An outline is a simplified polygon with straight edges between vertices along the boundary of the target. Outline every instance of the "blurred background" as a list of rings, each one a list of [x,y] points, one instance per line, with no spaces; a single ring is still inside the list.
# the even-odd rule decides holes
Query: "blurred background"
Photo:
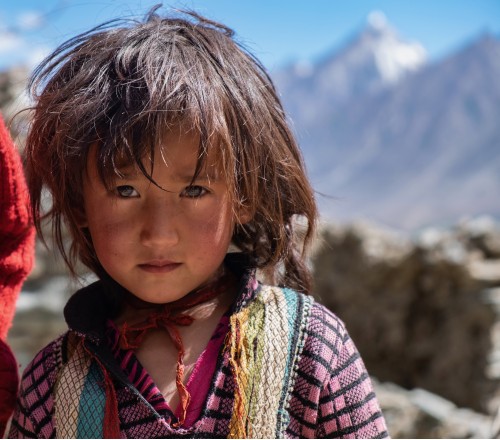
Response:
[[[166,7],[190,8],[235,29],[238,40],[262,61],[276,83],[302,149],[321,210],[321,228],[311,256],[315,279],[315,295],[344,320],[373,377],[393,438],[490,438],[500,401],[500,40],[500,3],[496,0],[345,1],[277,2],[263,1],[195,0],[164,3]],[[0,109],[7,121],[30,101],[24,89],[31,70],[61,42],[104,21],[118,17],[141,16],[158,1],[107,0],[93,1],[63,0],[0,2]],[[69,280],[59,258],[38,243],[36,266],[20,297],[15,322],[9,337],[23,369],[36,352],[65,329],[61,310],[71,292],[92,278],[83,272],[81,280]],[[21,150],[29,117],[25,112],[11,122],[12,133]]]

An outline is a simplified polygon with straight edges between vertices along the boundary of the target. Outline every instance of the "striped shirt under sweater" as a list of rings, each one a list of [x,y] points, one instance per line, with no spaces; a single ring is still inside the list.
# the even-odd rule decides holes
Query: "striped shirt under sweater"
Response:
[[[285,431],[287,438],[388,438],[387,429],[364,364],[344,325],[334,314],[315,301],[311,308],[305,332],[305,341],[288,407],[290,421]],[[227,438],[234,403],[235,385],[227,355],[222,351],[204,405],[198,420],[188,429],[174,428],[175,416],[169,411],[159,414],[134,383],[116,385],[121,435],[126,438],[192,437],[199,438]],[[11,426],[10,438],[53,438],[57,435],[54,417],[54,386],[64,358],[66,334],[50,344],[37,355],[24,373],[18,404]],[[248,270],[242,277],[242,287],[237,303],[248,304],[260,292],[260,286],[255,282],[254,271]],[[80,313],[86,309],[79,307]]]

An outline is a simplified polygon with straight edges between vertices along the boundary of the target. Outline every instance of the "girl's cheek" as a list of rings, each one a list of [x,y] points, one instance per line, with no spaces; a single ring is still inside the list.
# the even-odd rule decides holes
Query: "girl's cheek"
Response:
[[[226,207],[222,207],[218,210],[215,210],[207,215],[203,218],[197,217],[196,222],[192,227],[198,232],[200,240],[207,242],[216,244],[222,241],[226,241],[228,237],[232,237],[233,227],[233,220],[230,212]]]
[[[93,239],[97,237],[102,240],[111,241],[117,240],[121,238],[131,238],[132,230],[133,232],[134,223],[132,219],[124,215],[116,215],[101,207],[100,211],[100,215],[94,217],[93,221],[89,223],[90,231]]]

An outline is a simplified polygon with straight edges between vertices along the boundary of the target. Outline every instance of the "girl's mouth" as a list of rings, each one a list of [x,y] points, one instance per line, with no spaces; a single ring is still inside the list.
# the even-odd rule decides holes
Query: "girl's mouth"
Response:
[[[154,260],[156,261],[151,261],[147,263],[139,264],[138,267],[143,270],[150,273],[167,273],[174,270],[179,267],[182,263],[178,263],[169,261],[158,261]]]

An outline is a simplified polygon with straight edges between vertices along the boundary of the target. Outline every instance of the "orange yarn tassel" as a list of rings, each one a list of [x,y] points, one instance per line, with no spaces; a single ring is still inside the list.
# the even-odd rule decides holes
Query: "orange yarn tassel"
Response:
[[[249,430],[248,423],[248,397],[245,393],[248,386],[248,373],[247,356],[245,344],[244,326],[242,324],[248,321],[248,308],[236,315],[231,316],[231,331],[226,341],[226,347],[230,346],[230,363],[235,381],[235,398],[233,415],[230,424],[230,429],[229,438],[247,438],[249,434],[246,430]]]

